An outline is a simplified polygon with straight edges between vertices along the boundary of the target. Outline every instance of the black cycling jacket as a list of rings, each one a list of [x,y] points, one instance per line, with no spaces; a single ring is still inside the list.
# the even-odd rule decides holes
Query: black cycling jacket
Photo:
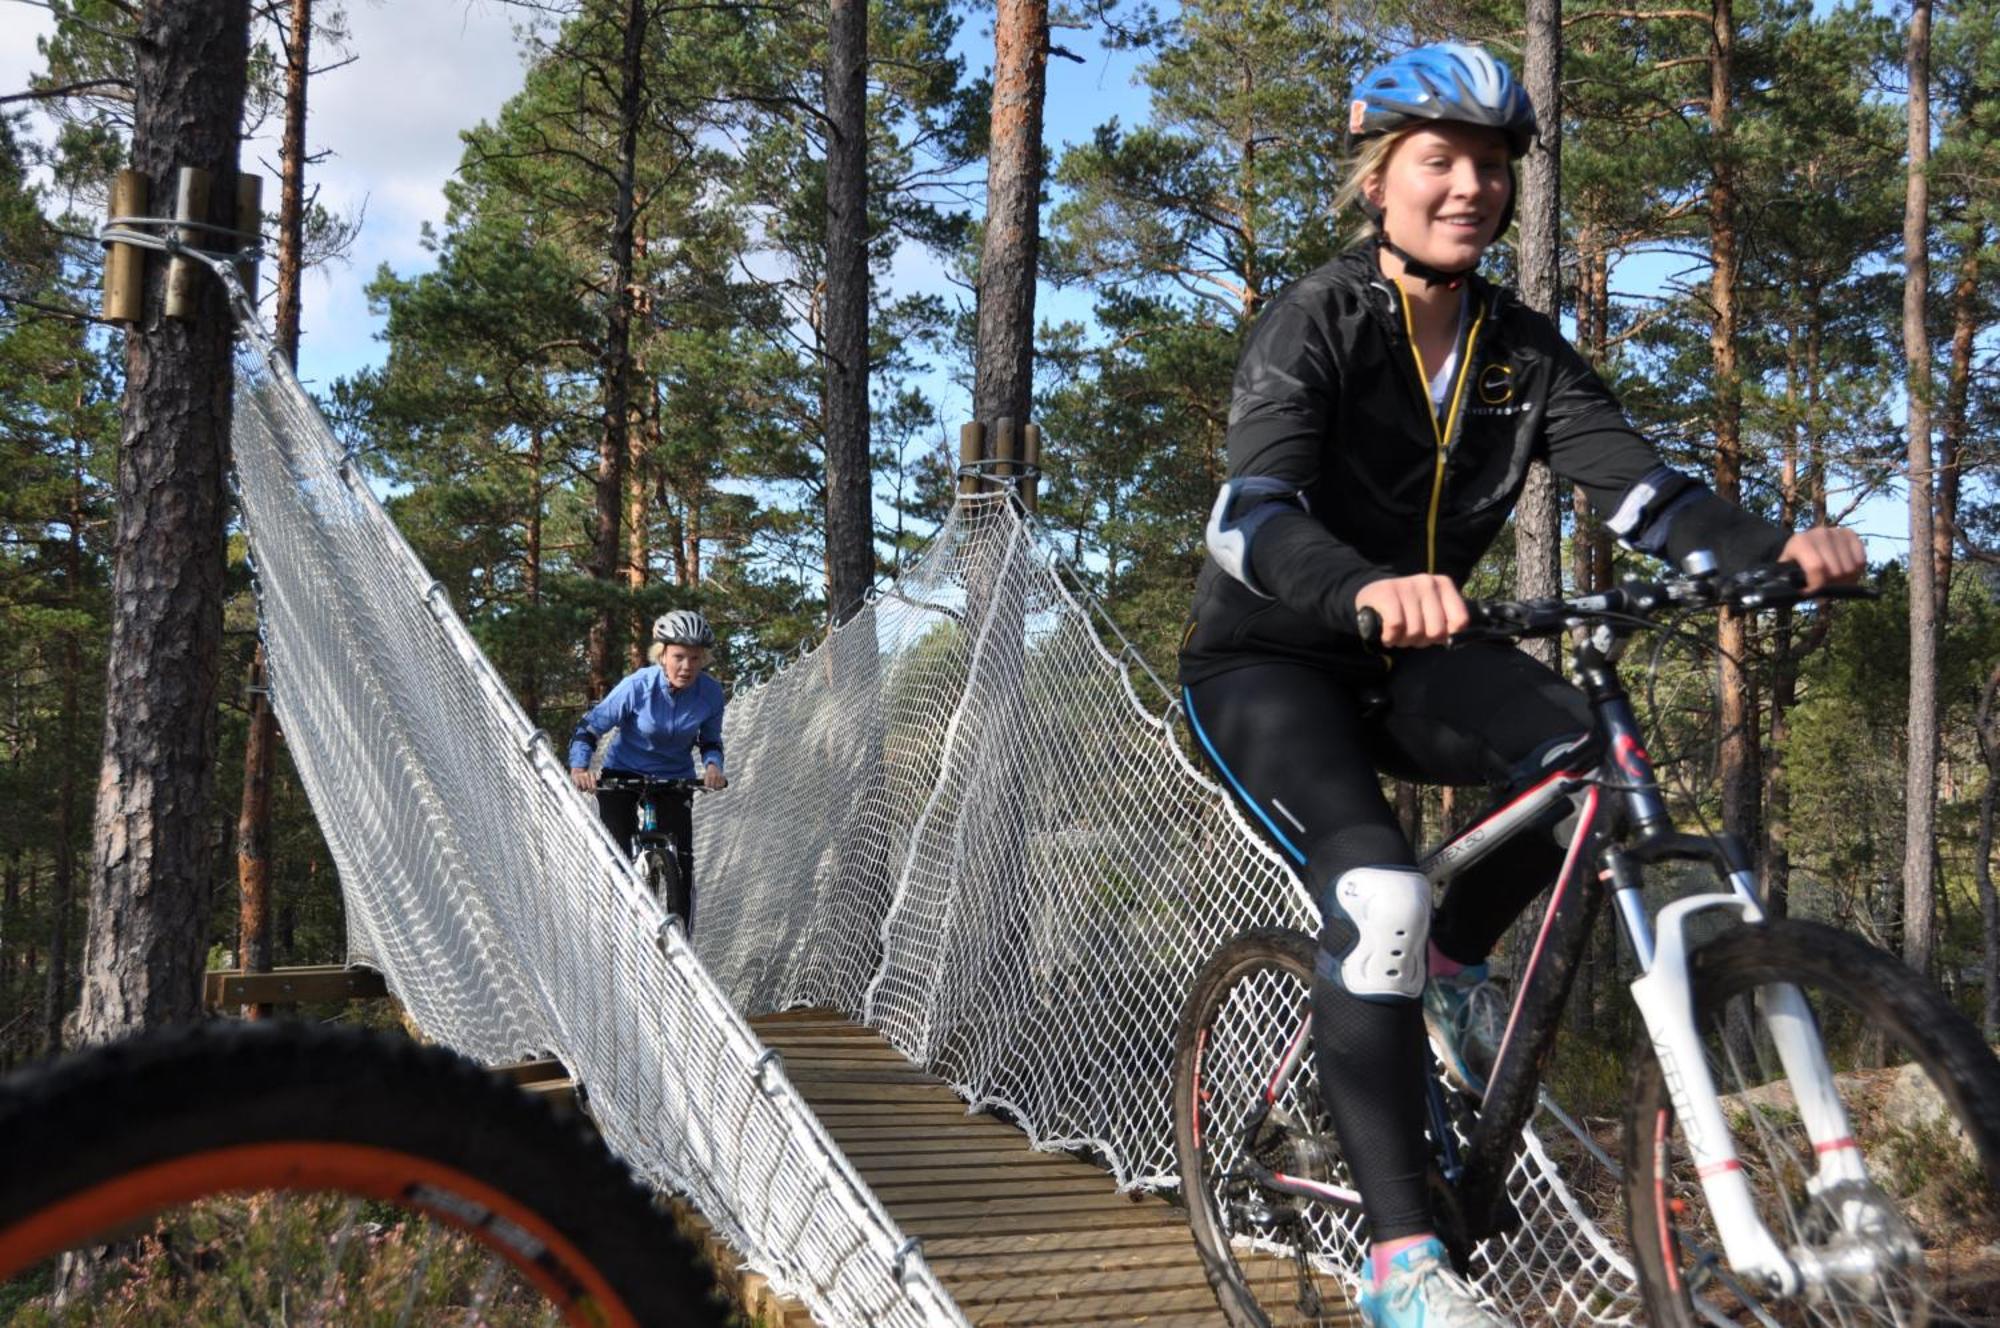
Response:
[[[1614,396],[1548,318],[1520,303],[1511,292],[1473,276],[1454,380],[1440,420],[1419,372],[1403,295],[1377,265],[1373,245],[1350,251],[1279,293],[1255,325],[1236,371],[1227,440],[1231,482],[1249,490],[1233,515],[1240,521],[1252,506],[1244,582],[1209,557],[1202,570],[1181,657],[1181,674],[1190,683],[1259,660],[1280,658],[1379,676],[1384,658],[1362,647],[1354,627],[1354,596],[1371,581],[1423,572],[1441,573],[1461,584],[1511,515],[1532,458],[1543,457],[1560,477],[1584,488],[1593,506],[1629,546],[1677,560],[1695,549],[1711,550],[1726,573],[1773,559],[1787,532],[1717,497],[1696,481],[1665,467],[1654,448],[1630,426]]]

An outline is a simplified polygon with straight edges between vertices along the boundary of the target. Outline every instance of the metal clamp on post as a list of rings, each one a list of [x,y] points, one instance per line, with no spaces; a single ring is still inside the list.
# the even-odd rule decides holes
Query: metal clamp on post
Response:
[[[783,1056],[776,1048],[767,1048],[752,1065],[752,1075],[759,1088],[767,1097],[776,1095],[777,1090],[770,1082],[770,1072],[774,1067],[782,1071],[783,1067]]]
[[[899,1283],[907,1283],[911,1276],[909,1265],[912,1257],[922,1257],[922,1241],[915,1237],[908,1237],[898,1247],[893,1256],[892,1267],[894,1275]]]

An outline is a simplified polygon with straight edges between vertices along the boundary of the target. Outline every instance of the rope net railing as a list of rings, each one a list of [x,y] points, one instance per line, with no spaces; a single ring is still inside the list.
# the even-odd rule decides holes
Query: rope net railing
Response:
[[[1197,968],[1230,936],[1255,925],[1318,926],[1308,894],[1181,748],[1162,700],[1100,641],[1091,600],[1009,493],[963,497],[921,559],[808,656],[732,699],[727,718],[732,790],[699,809],[696,950],[737,1007],[749,1015],[797,1006],[831,1006],[876,1027],[912,1059],[949,1080],[971,1105],[1003,1107],[1041,1147],[1091,1149],[1127,1188],[1175,1185],[1169,1091],[1174,1025]],[[1488,1243],[1477,1259],[1481,1287],[1517,1323],[1631,1324],[1638,1314],[1633,1268],[1604,1228],[1617,1214],[1614,1164],[1585,1136],[1546,1113],[1526,1135],[1508,1187],[1524,1221],[1512,1237]],[[1327,1222],[1318,1254],[1352,1275],[1362,1255],[1350,1226]]]
[[[963,1325],[966,1320],[791,1086],[788,1079],[616,852],[545,737],[534,731],[268,340],[232,278],[227,280],[245,337],[239,356],[234,441],[238,493],[251,540],[274,706],[342,879],[352,959],[377,967],[425,1035],[490,1062],[552,1053],[575,1073],[606,1142],[652,1184],[684,1194],[749,1263],[829,1325]]]

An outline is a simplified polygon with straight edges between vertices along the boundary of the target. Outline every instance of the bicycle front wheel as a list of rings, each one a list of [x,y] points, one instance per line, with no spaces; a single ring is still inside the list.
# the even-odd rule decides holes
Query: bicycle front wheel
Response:
[[[357,1030],[265,1023],[202,1025],[115,1043],[28,1070],[0,1084],[0,1311],[45,1324],[423,1324],[722,1325],[728,1320],[704,1259],[579,1119],[565,1119],[522,1089],[448,1051]]]
[[[1665,1328],[1743,1321],[1801,1325],[1993,1324],[2000,1295],[2000,1067],[1975,1030],[1927,982],[1896,959],[1843,931],[1804,921],[1787,920],[1726,933],[1693,952],[1690,971],[1698,1027],[1733,1141],[1763,1222],[1808,1277],[1805,1291],[1781,1301],[1745,1284],[1727,1269],[1713,1215],[1677,1135],[1664,1072],[1655,1056],[1643,1053],[1626,1122],[1626,1199],[1634,1252],[1650,1323]],[[1832,1178],[1807,1132],[1773,1040],[1769,987],[1787,983],[1805,998],[1833,1069],[1835,1085],[1865,1165],[1866,1180]]]
[[[1314,943],[1304,935],[1284,929],[1259,929],[1229,941],[1198,974],[1177,1028],[1172,1101],[1178,1169],[1189,1222],[1211,1286],[1230,1328],[1308,1328],[1352,1322],[1344,1272],[1359,1265],[1361,1213],[1321,1099],[1308,1035]],[[1324,1201],[1273,1190],[1261,1178],[1273,1174],[1308,1180],[1331,1196]]]

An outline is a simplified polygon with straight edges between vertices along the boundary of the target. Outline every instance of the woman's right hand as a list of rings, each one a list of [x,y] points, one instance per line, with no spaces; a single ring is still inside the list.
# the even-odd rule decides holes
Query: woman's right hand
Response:
[[[588,793],[594,792],[597,784],[597,777],[588,768],[572,768],[569,773],[573,784],[578,790]]]
[[[1380,620],[1379,645],[1386,647],[1413,648],[1443,644],[1454,634],[1471,626],[1470,612],[1456,585],[1446,575],[1418,574],[1372,582],[1355,595],[1355,608],[1372,610]]]

